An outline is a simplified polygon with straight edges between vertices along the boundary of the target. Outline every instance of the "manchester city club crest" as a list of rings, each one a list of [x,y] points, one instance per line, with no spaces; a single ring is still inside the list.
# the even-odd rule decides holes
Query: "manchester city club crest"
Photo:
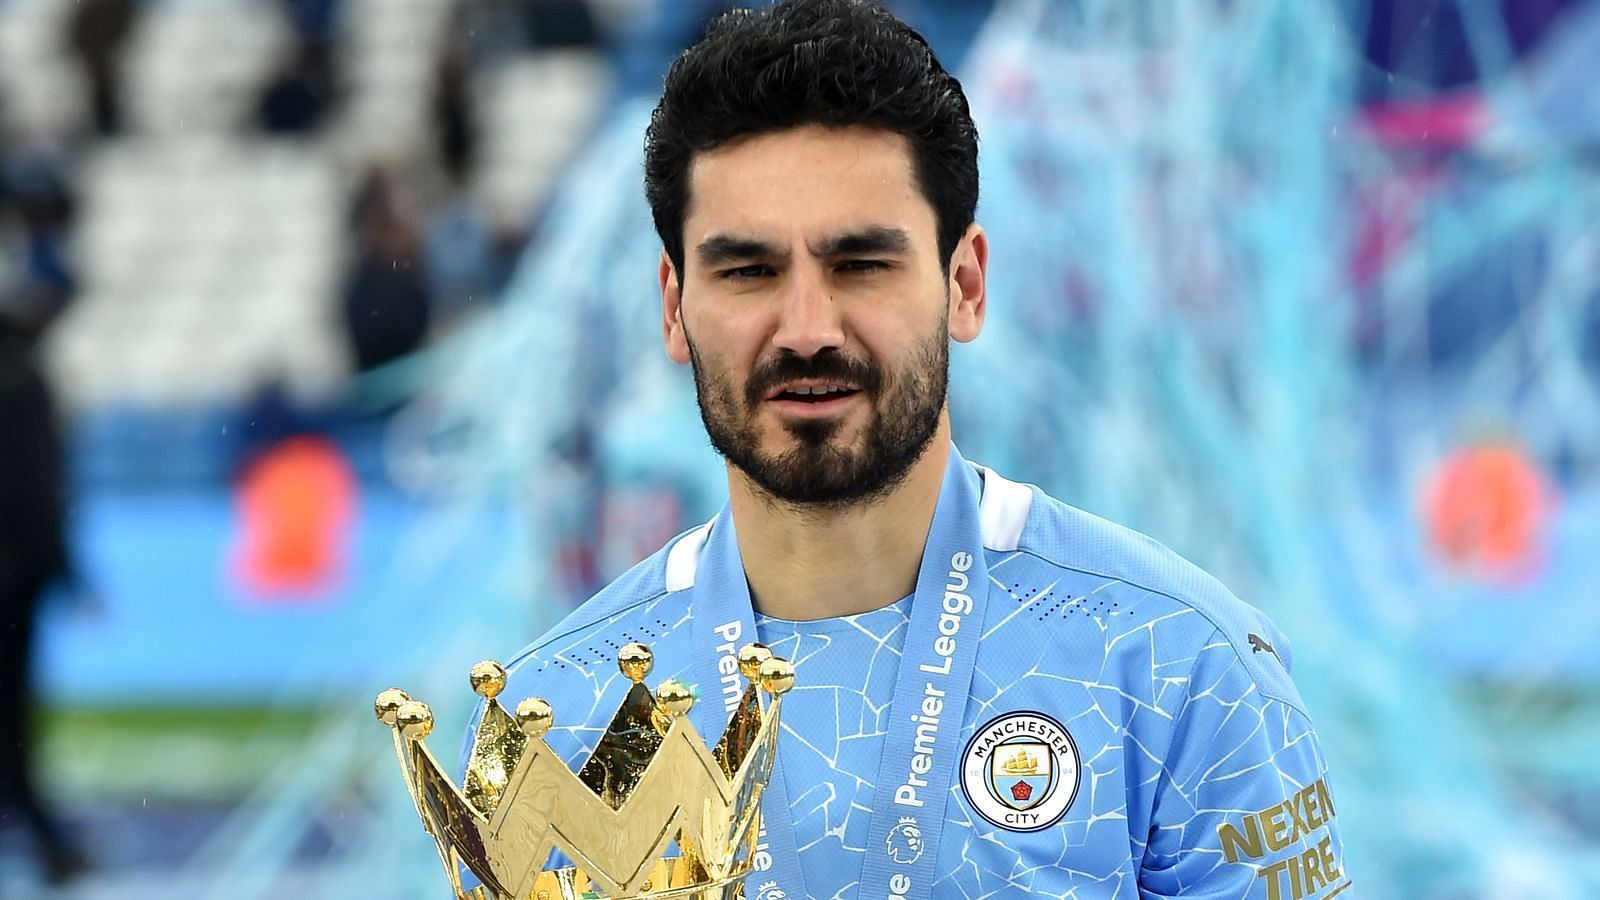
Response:
[[[1080,777],[1080,763],[1076,746],[1068,730],[1054,719],[1041,713],[1022,711],[1001,715],[980,727],[965,748],[962,759],[961,784],[968,803],[988,822],[1011,831],[1039,831],[1058,822],[1076,798]]]

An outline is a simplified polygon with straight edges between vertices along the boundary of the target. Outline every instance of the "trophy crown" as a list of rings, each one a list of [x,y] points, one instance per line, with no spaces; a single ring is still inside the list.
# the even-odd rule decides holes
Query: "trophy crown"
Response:
[[[697,696],[690,684],[667,678],[652,693],[643,683],[655,663],[649,646],[634,641],[618,650],[618,667],[631,683],[621,706],[583,766],[575,773],[545,742],[556,712],[544,698],[527,697],[509,714],[497,699],[507,684],[507,669],[489,659],[472,666],[468,682],[485,703],[460,787],[453,782],[423,741],[434,725],[430,707],[393,687],[377,695],[374,715],[391,729],[402,772],[423,824],[435,843],[457,897],[463,900],[547,900],[584,897],[733,898],[752,866],[760,821],[760,799],[770,775],[776,745],[782,695],[794,685],[794,667],[760,644],[746,644],[738,653],[738,666],[748,684],[718,744],[708,748],[687,716]],[[575,866],[543,870],[552,849],[563,852]],[[482,882],[469,892],[462,888],[462,866]],[[664,855],[676,843],[679,856]]]

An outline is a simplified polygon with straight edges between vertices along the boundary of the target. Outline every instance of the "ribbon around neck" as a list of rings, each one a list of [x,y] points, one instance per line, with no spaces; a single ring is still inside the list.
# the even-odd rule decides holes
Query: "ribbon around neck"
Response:
[[[981,478],[952,445],[923,555],[883,746],[858,897],[930,897],[959,743],[988,592],[988,576],[979,516]],[[739,646],[757,639],[753,607],[729,506],[713,522],[701,555],[691,598],[693,672],[703,694],[723,702],[700,702],[691,713],[702,734],[720,733],[743,688],[735,659]],[[754,873],[746,884],[755,900],[809,897],[800,863],[782,770],[782,737],[763,801],[763,826]],[[798,670],[795,690],[805,690],[805,673]]]

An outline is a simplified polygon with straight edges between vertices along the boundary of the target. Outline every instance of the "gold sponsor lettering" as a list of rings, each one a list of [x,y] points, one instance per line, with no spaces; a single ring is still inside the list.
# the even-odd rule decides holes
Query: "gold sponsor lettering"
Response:
[[[1219,835],[1226,860],[1231,863],[1238,863],[1241,852],[1251,858],[1258,858],[1264,855],[1257,816],[1251,815],[1244,818],[1244,832],[1229,822],[1222,823],[1219,827]]]
[[[1321,827],[1326,821],[1323,815],[1323,809],[1320,803],[1320,797],[1314,790],[1308,793],[1304,791],[1297,793],[1302,805],[1302,819],[1306,825],[1305,831],[1311,831]]]
[[[1275,852],[1281,850],[1298,837],[1298,833],[1292,832],[1283,815],[1289,804],[1285,802],[1274,806],[1257,814],[1263,819],[1263,823],[1266,843],[1269,849]]]
[[[1304,883],[1306,892],[1310,892],[1327,886],[1327,878],[1321,866],[1321,858],[1319,852],[1316,848],[1305,850],[1300,856],[1300,867],[1304,874]]]
[[[1266,879],[1268,900],[1281,900],[1282,894],[1279,876],[1288,866],[1288,860],[1280,860],[1260,870],[1258,878]]]
[[[1266,880],[1268,900],[1300,900],[1307,897],[1312,897],[1325,888],[1338,885],[1321,899],[1325,900],[1344,890],[1350,882],[1340,883],[1341,873],[1332,852],[1331,838],[1324,838],[1318,847],[1276,861],[1258,870],[1258,878]]]
[[[1330,883],[1336,881],[1341,877],[1342,873],[1332,846],[1332,840],[1331,836],[1322,839],[1318,846],[1321,867]]]
[[[1218,834],[1224,856],[1229,863],[1257,860],[1306,840],[1333,820],[1336,814],[1325,779],[1319,779],[1280,802],[1244,816],[1238,822],[1226,821],[1218,825]],[[1332,887],[1323,900],[1343,891],[1349,884],[1343,877],[1331,835],[1325,835],[1316,845],[1259,866],[1256,877],[1266,880],[1267,900],[1304,900]]]

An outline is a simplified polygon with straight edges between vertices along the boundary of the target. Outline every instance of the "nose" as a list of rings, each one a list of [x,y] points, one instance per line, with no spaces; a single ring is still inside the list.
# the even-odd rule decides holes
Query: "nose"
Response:
[[[813,273],[794,272],[779,297],[779,320],[771,341],[775,348],[789,351],[803,358],[811,358],[823,350],[843,348],[845,340],[840,311],[825,283]]]

